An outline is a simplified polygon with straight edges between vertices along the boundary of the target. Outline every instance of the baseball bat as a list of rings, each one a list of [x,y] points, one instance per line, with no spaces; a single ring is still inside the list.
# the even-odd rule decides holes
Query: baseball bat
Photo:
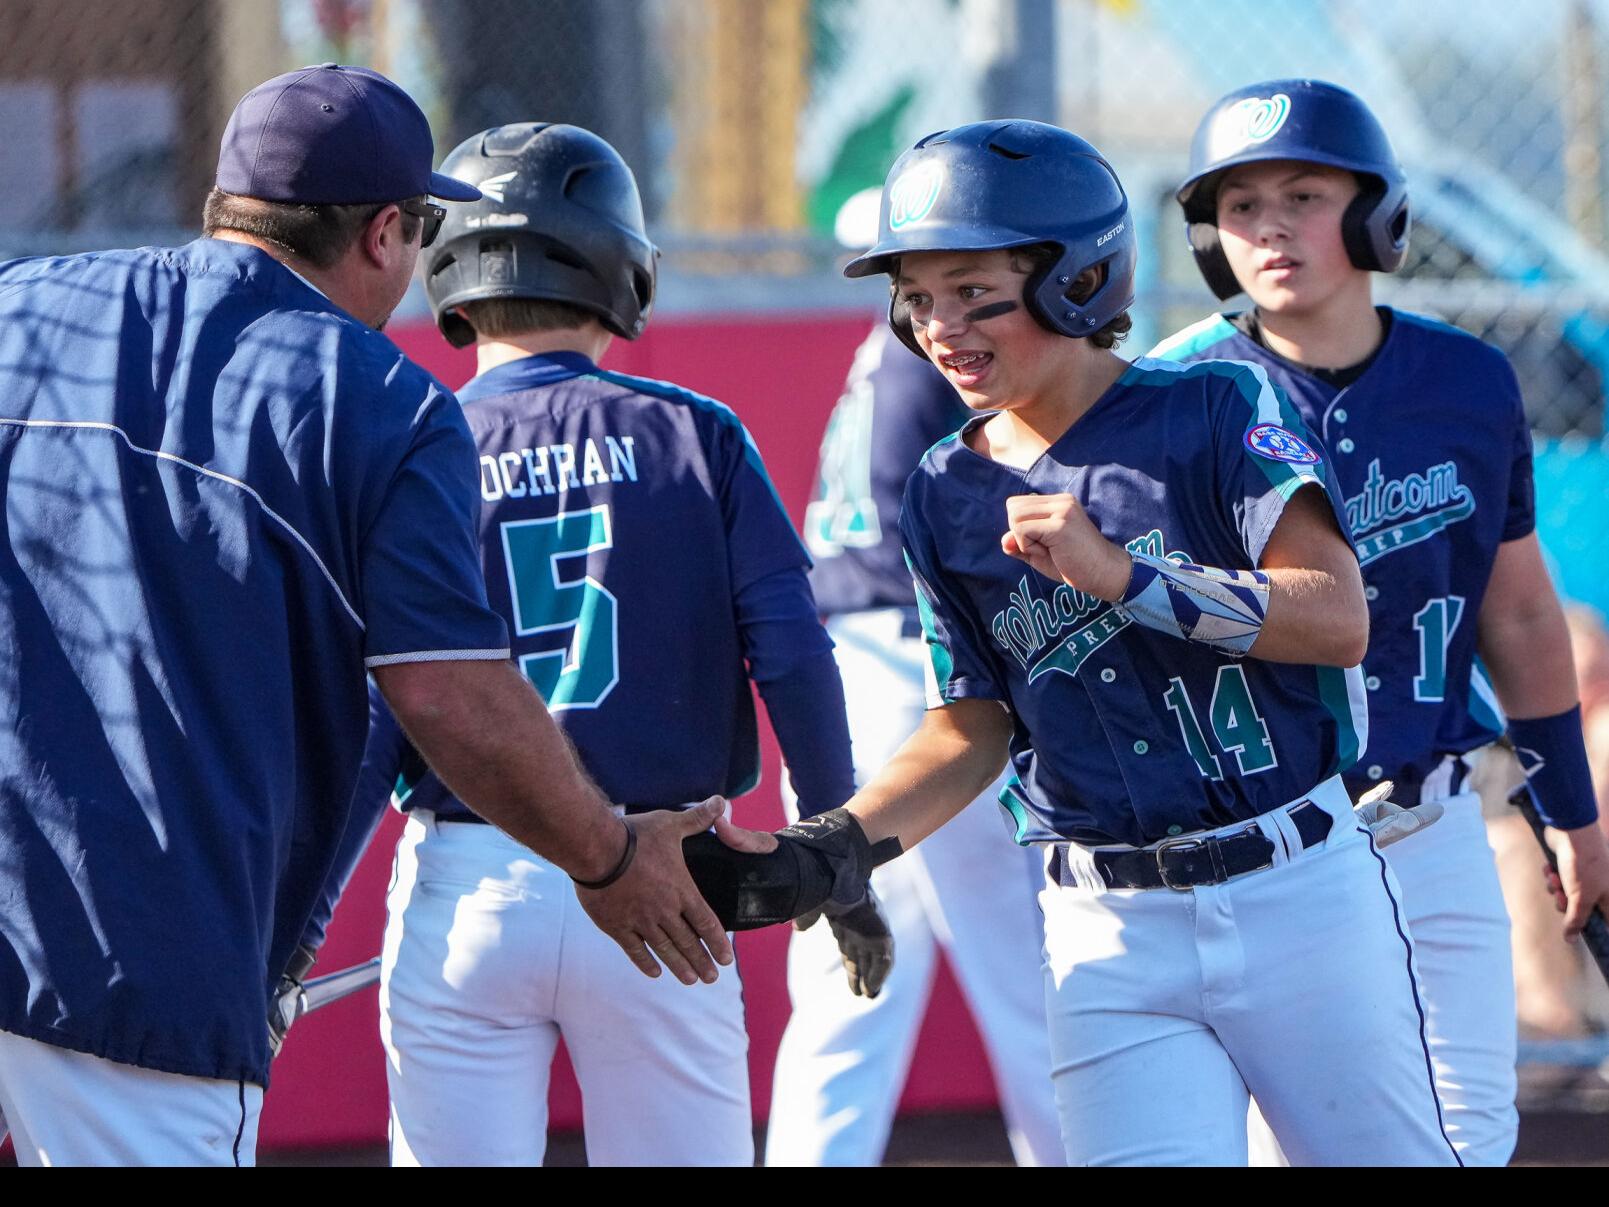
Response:
[[[376,957],[368,961],[325,975],[309,979],[303,986],[298,998],[295,1017],[299,1018],[374,984],[380,979],[381,957]]]
[[[1521,812],[1546,856],[1550,868],[1557,874],[1558,860],[1546,837],[1546,827],[1538,812],[1534,792],[1528,782],[1522,782],[1509,797],[1509,803]],[[1609,925],[1600,909],[1594,907],[1586,922],[1582,935],[1583,942],[1605,980],[1609,983]]]

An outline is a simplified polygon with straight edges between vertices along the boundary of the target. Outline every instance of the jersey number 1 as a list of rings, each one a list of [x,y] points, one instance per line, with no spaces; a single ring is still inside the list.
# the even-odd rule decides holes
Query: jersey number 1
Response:
[[[1278,765],[1266,723],[1254,705],[1243,669],[1237,664],[1226,664],[1219,669],[1209,710],[1209,720],[1222,755],[1214,755],[1201,728],[1183,680],[1173,677],[1163,699],[1178,721],[1187,749],[1204,777],[1215,781],[1224,778],[1219,759],[1233,754],[1241,776],[1260,773]]]
[[[1440,701],[1444,699],[1447,674],[1447,653],[1451,638],[1461,619],[1465,601],[1464,597],[1450,596],[1431,599],[1413,618],[1414,627],[1419,632],[1421,664],[1420,672],[1413,681],[1415,701]]]
[[[582,511],[550,518],[504,523],[501,532],[518,637],[569,630],[570,636],[565,648],[521,656],[518,664],[552,711],[593,708],[601,704],[618,681],[617,598],[590,575],[574,581],[560,581],[561,562],[612,548],[611,512],[606,504]]]

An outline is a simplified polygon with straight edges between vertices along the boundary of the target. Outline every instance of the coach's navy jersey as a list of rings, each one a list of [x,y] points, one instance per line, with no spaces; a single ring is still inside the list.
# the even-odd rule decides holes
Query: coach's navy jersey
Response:
[[[931,363],[913,355],[881,320],[858,350],[843,393],[832,414],[821,448],[816,494],[805,514],[805,538],[816,563],[810,580],[820,610],[828,615],[874,608],[913,607],[915,600],[896,525],[906,482],[926,449],[961,426],[970,413],[943,375]]]
[[[1225,362],[1182,366],[1141,359],[1025,473],[970,450],[965,439],[983,417],[931,449],[909,482],[901,524],[916,581],[931,658],[930,707],[969,698],[1004,701],[1015,719],[1010,751],[1016,779],[1001,795],[1020,843],[1070,837],[1078,842],[1144,844],[1258,815],[1292,800],[1355,761],[1367,737],[1361,674],[1348,670],[1239,659],[1134,623],[1121,609],[1051,580],[1000,550],[1008,497],[1028,493],[1074,495],[1104,536],[1139,552],[1230,569],[1254,569],[1289,498],[1307,485],[1324,491],[1339,520],[1342,502],[1299,417],[1258,368]]]
[[[732,600],[746,587],[780,571],[806,569],[810,562],[745,428],[728,407],[675,386],[601,370],[579,353],[558,353],[513,361],[476,377],[459,394],[480,455],[481,543],[488,598],[509,623],[516,663],[538,689],[607,798],[635,809],[679,806],[716,794],[734,797],[752,789],[759,777],[758,727]],[[440,817],[469,814],[432,773],[423,772],[416,783],[403,785],[404,806],[428,808]]]
[[[507,631],[487,605],[475,544],[474,448],[456,400],[385,338],[343,312],[258,248],[205,238],[180,248],[125,251],[0,265],[0,625],[5,647],[0,699],[0,1029],[163,1072],[267,1084],[267,999],[322,890],[344,832],[367,727],[364,666],[442,659],[506,659]]]
[[[1535,530],[1531,440],[1515,375],[1502,353],[1461,330],[1414,314],[1392,311],[1389,331],[1373,361],[1354,383],[1340,390],[1267,350],[1220,315],[1196,325],[1163,344],[1155,355],[1177,361],[1229,357],[1258,365],[1284,390],[1329,451],[1364,574],[1371,615],[1370,645],[1364,664],[1373,737],[1368,755],[1350,777],[1354,790],[1381,776],[1416,786],[1444,753],[1465,752],[1491,740],[1503,727],[1487,686],[1474,667],[1478,616],[1499,544]]]

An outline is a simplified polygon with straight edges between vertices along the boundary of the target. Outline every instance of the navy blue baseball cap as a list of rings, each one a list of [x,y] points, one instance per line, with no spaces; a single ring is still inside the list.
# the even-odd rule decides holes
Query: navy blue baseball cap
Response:
[[[432,171],[435,147],[423,110],[396,84],[374,70],[328,63],[284,73],[250,90],[237,105],[222,136],[216,183],[223,192],[269,201],[299,204],[357,204],[394,202],[426,194],[450,201],[475,201],[482,195],[476,187]]]

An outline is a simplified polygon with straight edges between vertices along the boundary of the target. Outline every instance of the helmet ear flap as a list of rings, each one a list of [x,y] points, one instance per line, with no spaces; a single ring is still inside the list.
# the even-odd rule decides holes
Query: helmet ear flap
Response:
[[[1198,268],[1208,286],[1219,300],[1227,300],[1242,291],[1222,248],[1218,227],[1211,222],[1188,222],[1187,227],[1187,238]]]
[[[455,310],[443,311],[438,320],[438,327],[443,335],[454,348],[463,348],[472,345],[477,339],[472,325]]]
[[[926,362],[929,358],[915,338],[908,306],[904,305],[899,297],[897,287],[891,283],[888,316],[889,326],[902,343],[915,355]]]
[[[1378,178],[1366,178],[1358,194],[1349,204],[1342,217],[1343,243],[1353,266],[1366,271],[1393,272],[1400,268],[1406,256],[1411,223],[1411,217],[1406,188],[1400,185],[1393,187]]]

